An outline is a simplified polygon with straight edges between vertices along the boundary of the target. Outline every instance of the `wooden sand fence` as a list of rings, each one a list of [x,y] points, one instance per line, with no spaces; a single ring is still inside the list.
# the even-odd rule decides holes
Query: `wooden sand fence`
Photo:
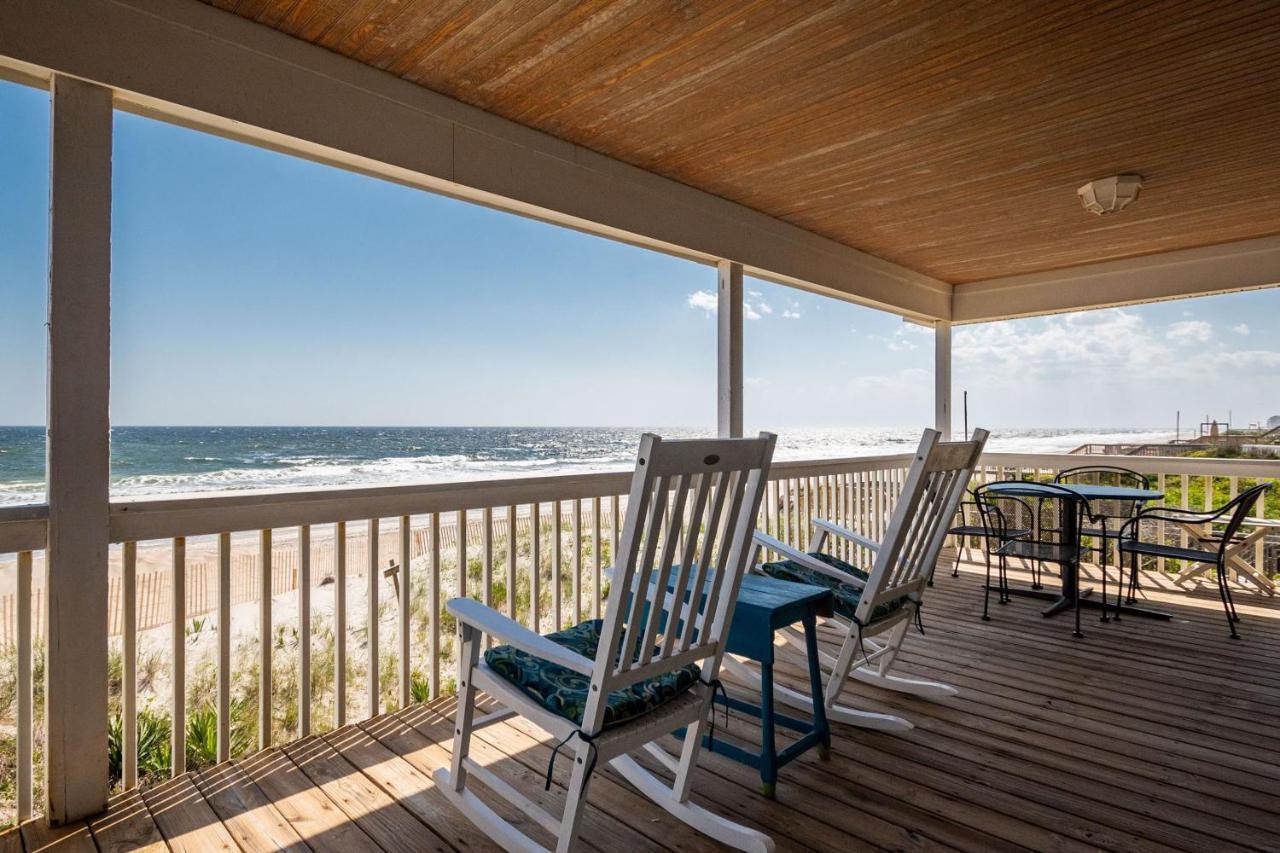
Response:
[[[137,630],[144,631],[171,623],[173,574],[167,567],[137,574]],[[199,556],[188,559],[186,569],[186,618],[198,618],[217,609],[217,558]],[[258,601],[260,585],[259,554],[256,549],[232,555],[231,578],[231,606]],[[274,597],[298,589],[298,551],[293,545],[272,548],[272,592]],[[17,636],[17,593],[0,594],[0,650],[12,650]],[[312,543],[313,583],[318,586],[332,579],[334,562],[332,539]],[[108,597],[109,636],[119,636],[123,629],[123,578],[116,574],[109,578]],[[356,529],[347,535],[347,565],[349,577],[363,577],[367,568],[368,542]],[[440,519],[440,547],[445,559],[451,559],[457,542],[456,521]],[[41,637],[44,631],[44,586],[32,589],[32,619],[34,636]],[[413,527],[411,553],[413,559],[431,552],[431,527]],[[468,543],[481,543],[485,525],[481,518],[468,519]],[[493,517],[492,534],[495,542],[508,539],[507,519]],[[517,536],[529,535],[532,519],[525,515],[516,518]],[[554,516],[548,507],[540,514],[544,535],[550,526]],[[571,510],[562,511],[562,530],[570,531]],[[593,520],[590,508],[583,507],[584,532]],[[610,511],[602,510],[602,526],[611,527]],[[398,549],[381,544],[380,553],[394,556]],[[383,537],[389,540],[399,535],[393,529]]]

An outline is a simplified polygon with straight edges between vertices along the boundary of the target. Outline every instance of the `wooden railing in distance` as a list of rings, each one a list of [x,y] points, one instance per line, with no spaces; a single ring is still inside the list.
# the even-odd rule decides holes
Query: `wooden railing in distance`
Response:
[[[113,608],[110,624],[119,628],[121,745],[120,785],[129,788],[156,776],[155,766],[139,771],[138,716],[164,712],[170,732],[167,774],[198,764],[300,737],[450,690],[454,633],[442,602],[455,594],[470,594],[541,632],[601,614],[606,568],[617,544],[630,472],[607,473],[429,485],[222,494],[113,502],[111,509]],[[881,537],[912,457],[905,455],[774,463],[759,522],[760,528],[795,547],[807,547],[814,517],[826,518],[875,538]],[[34,792],[31,770],[35,729],[32,683],[32,638],[40,636],[40,571],[45,532],[43,507],[0,508],[0,564],[16,554],[16,616],[13,634],[0,637],[17,655],[17,813],[31,815]],[[1245,481],[1280,479],[1280,461],[1130,457],[1110,460],[1150,475],[1174,505],[1188,506],[1193,491],[1202,505],[1238,492]],[[1062,468],[1103,461],[1076,456],[989,453],[975,479],[1051,476]],[[195,694],[207,665],[215,673],[208,701],[217,724],[214,753],[188,752],[204,742],[185,729],[208,716]],[[841,540],[839,557],[869,567],[871,555]],[[147,644],[165,649],[158,678]],[[237,638],[257,645],[247,655],[235,656]],[[217,632],[209,648],[199,646],[206,626]],[[164,696],[144,692],[147,684],[163,686]],[[1260,503],[1257,516],[1278,515]]]
[[[14,553],[14,595],[15,608],[14,633],[17,639],[7,647],[16,655],[13,720],[15,731],[15,801],[12,805],[14,817],[20,821],[32,817],[34,800],[34,754],[35,720],[33,673],[33,637],[38,633],[33,630],[33,577],[35,552],[44,550],[46,539],[47,506],[0,508],[0,556]]]

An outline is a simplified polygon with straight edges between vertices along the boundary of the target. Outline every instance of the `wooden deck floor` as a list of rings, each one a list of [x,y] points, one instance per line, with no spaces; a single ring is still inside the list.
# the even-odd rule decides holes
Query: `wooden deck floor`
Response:
[[[1105,626],[1086,613],[1086,638],[1073,641],[1067,615],[1042,620],[1035,601],[1018,599],[981,623],[981,576],[967,565],[959,578],[942,577],[927,599],[924,637],[912,636],[903,661],[912,672],[954,683],[961,695],[935,704],[857,686],[862,705],[903,713],[918,726],[902,737],[837,727],[832,761],[822,763],[813,752],[783,771],[776,802],[758,796],[754,772],[718,756],[705,755],[695,789],[698,801],[772,833],[780,849],[1161,850],[1280,850],[1280,602],[1241,593],[1242,641],[1230,642],[1214,592],[1153,592],[1150,599],[1177,614],[1171,624],[1131,618]],[[442,700],[337,731],[115,799],[108,815],[52,833],[33,823],[0,838],[0,850],[99,849],[390,851],[489,849],[487,842],[434,790],[428,774],[449,760],[451,702]],[[583,849],[622,851],[653,849],[710,850],[717,845],[689,833],[607,770],[592,785]],[[555,802],[559,789],[540,793],[550,751],[545,736],[524,724],[506,723],[484,731],[476,752],[525,792]],[[748,720],[736,715],[728,729],[735,736],[754,739]],[[788,661],[781,676],[798,682],[799,667]]]

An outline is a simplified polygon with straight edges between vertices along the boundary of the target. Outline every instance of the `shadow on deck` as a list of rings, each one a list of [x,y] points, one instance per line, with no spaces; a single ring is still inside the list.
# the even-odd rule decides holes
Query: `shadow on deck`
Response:
[[[852,683],[847,695],[871,710],[892,710],[917,724],[903,736],[837,726],[831,762],[811,752],[782,772],[776,802],[759,796],[754,771],[705,752],[694,791],[700,803],[773,834],[780,849],[1142,850],[1278,849],[1280,834],[1280,602],[1249,591],[1237,596],[1243,640],[1231,641],[1213,588],[1181,592],[1161,578],[1148,601],[1176,614],[1171,623],[1132,618],[1103,625],[1087,611],[1084,639],[1072,639],[1068,614],[1044,620],[1035,601],[1016,598],[982,623],[980,568],[965,563],[958,578],[941,575],[924,608],[926,636],[912,636],[902,657],[903,671],[955,684],[960,695],[934,704]],[[119,850],[129,849],[405,851],[491,848],[433,787],[429,773],[449,762],[452,700],[442,700],[339,730],[116,798],[109,812],[87,824],[51,831],[33,823],[0,838],[0,849]],[[638,795],[610,769],[594,781],[583,834],[584,850],[717,849]],[[517,720],[483,730],[474,753],[528,795],[558,805],[561,788],[541,792],[550,750],[542,733]],[[758,735],[740,714],[728,726],[730,736],[755,742]],[[800,660],[778,667],[782,680],[801,683]],[[557,783],[567,781],[568,761],[556,764]]]

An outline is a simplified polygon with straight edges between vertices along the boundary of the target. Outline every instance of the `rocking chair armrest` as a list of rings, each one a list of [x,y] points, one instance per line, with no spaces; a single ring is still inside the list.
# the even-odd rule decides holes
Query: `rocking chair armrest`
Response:
[[[823,519],[814,519],[813,524],[833,535],[849,540],[860,546],[876,552],[881,548],[880,543],[830,521]]]
[[[453,598],[446,603],[447,611],[456,618],[460,624],[465,624],[485,634],[503,641],[535,656],[588,676],[594,672],[594,661],[550,640],[494,610],[470,598]]]
[[[817,559],[812,556],[760,531],[756,531],[754,535],[755,542],[767,549],[777,552],[792,561],[798,563],[806,568],[826,575],[859,588],[865,587],[865,581],[854,575],[844,572]]]

